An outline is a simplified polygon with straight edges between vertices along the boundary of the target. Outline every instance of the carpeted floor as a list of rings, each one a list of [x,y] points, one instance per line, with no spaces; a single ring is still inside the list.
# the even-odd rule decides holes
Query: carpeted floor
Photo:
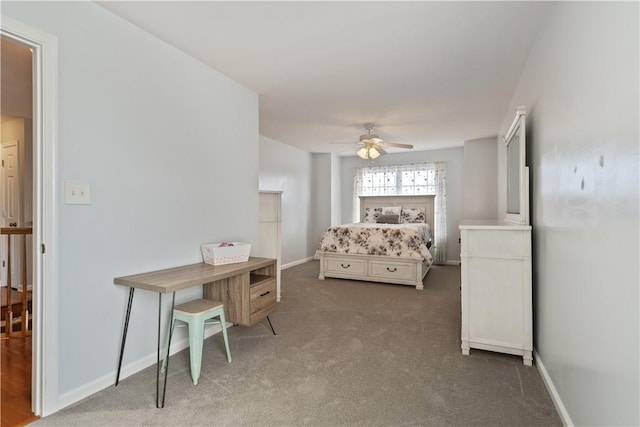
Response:
[[[270,316],[278,336],[272,334],[266,321],[251,328],[235,327],[229,329],[233,364],[227,364],[221,337],[216,335],[206,340],[199,386],[193,386],[189,376],[188,349],[171,357],[165,409],[155,409],[155,367],[149,368],[122,381],[117,388],[111,387],[34,424],[61,426],[169,425],[174,426],[216,425],[237,426],[441,426],[445,425],[474,426],[562,426],[561,421],[536,368],[524,366],[520,357],[473,350],[470,356],[462,356],[460,349],[460,268],[453,266],[434,266],[426,276],[424,292],[408,286],[370,283],[335,279],[317,280],[319,266],[316,260],[282,271],[282,299],[276,312]]]

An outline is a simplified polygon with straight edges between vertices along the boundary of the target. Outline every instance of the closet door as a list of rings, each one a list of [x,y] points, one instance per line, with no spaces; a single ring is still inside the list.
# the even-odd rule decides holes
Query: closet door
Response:
[[[272,191],[260,191],[259,196],[259,242],[254,254],[259,257],[274,258],[277,260],[276,276],[277,286],[277,301],[280,301],[281,291],[280,281],[281,257],[281,198],[282,192]]]

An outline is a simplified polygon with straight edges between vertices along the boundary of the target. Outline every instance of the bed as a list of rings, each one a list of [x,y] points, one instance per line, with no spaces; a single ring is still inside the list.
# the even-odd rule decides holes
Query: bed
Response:
[[[429,250],[433,234],[434,214],[434,194],[421,196],[360,196],[360,223],[348,224],[329,228],[322,236],[316,255],[320,262],[319,280],[329,277],[398,284],[414,286],[418,290],[423,290],[423,280],[434,260]],[[393,217],[378,218],[383,214],[382,210],[392,208],[402,216],[406,222],[398,224],[379,223],[375,221],[389,219],[393,222]]]

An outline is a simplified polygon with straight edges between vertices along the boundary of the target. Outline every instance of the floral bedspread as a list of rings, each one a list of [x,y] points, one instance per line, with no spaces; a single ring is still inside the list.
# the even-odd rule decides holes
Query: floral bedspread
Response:
[[[368,223],[353,223],[329,228],[323,235],[317,250],[319,252],[327,252],[374,255],[383,255],[426,260],[430,265],[433,260],[426,243],[431,242],[431,231],[429,225],[424,223],[396,224]]]

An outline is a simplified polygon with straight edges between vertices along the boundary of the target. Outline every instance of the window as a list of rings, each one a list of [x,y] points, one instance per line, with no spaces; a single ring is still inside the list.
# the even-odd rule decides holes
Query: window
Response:
[[[434,242],[433,251],[435,262],[441,264],[446,261],[446,243],[447,239],[446,220],[446,162],[437,162],[424,164],[406,165],[396,165],[355,168],[354,173],[354,220],[359,222],[359,201],[358,196],[365,195],[383,196],[388,195],[421,195],[432,194],[436,195],[434,210],[435,224],[431,224],[434,234]]]
[[[392,195],[396,194],[397,184],[399,175],[394,171],[380,171],[362,170],[362,185],[360,195]],[[370,170],[374,168],[366,168]]]

